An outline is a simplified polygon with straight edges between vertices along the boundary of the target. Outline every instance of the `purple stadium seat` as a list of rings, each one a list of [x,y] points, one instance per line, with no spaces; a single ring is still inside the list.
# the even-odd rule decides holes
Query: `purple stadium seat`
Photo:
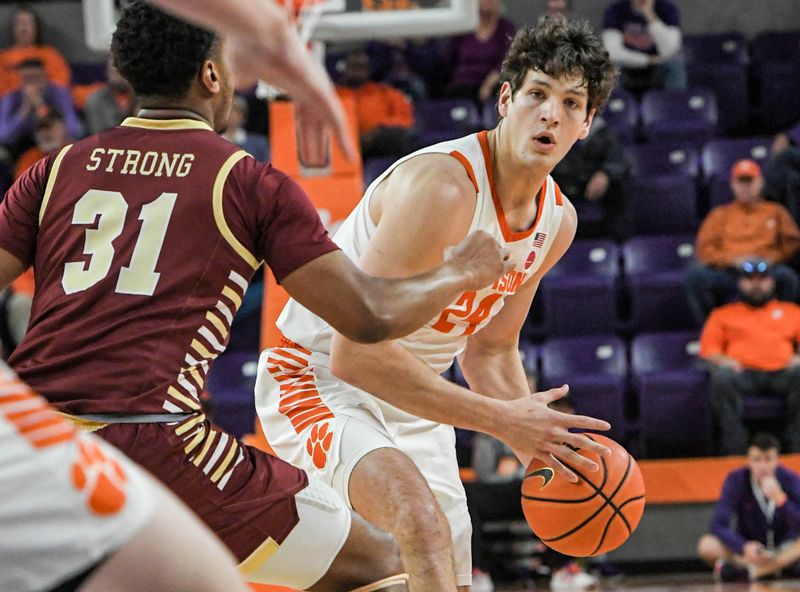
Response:
[[[758,109],[760,124],[764,130],[771,133],[783,130],[795,124],[800,118],[800,101],[794,99],[800,95],[800,52],[796,52],[794,61],[782,61],[759,63],[754,70],[754,74],[758,91]]]
[[[632,143],[635,139],[639,121],[639,106],[635,96],[618,86],[612,94],[602,115],[609,127],[615,131],[622,142],[627,143]]]
[[[552,338],[545,342],[541,350],[542,374],[540,389],[548,389],[568,383],[577,413],[588,415],[609,421],[613,427],[606,435],[617,440],[625,435],[628,427],[625,418],[625,396],[627,388],[627,363],[626,344],[619,338],[612,335],[596,335],[592,336]]]
[[[705,62],[690,63],[687,68],[687,74],[690,87],[707,87],[712,91],[717,99],[718,115],[718,127],[724,134],[735,134],[744,132],[747,128],[749,121],[748,80],[748,65],[741,63],[721,63],[709,61]]]
[[[691,233],[696,230],[698,221],[696,187],[691,177],[680,174],[662,175],[635,179],[631,184],[635,221],[636,234],[682,234]]]
[[[425,146],[467,135],[480,129],[482,124],[481,117],[474,102],[468,99],[444,99],[440,100],[420,100],[415,105],[415,112],[420,145]]]
[[[224,352],[214,363],[206,384],[206,390],[210,393],[213,407],[213,422],[238,437],[244,434],[252,432],[256,416],[254,398],[254,389],[257,372],[258,353]]]
[[[398,159],[394,157],[377,157],[368,159],[365,161],[363,169],[363,183],[365,189]]]
[[[788,61],[793,61],[800,52],[800,31],[764,31],[756,36],[752,41],[751,48],[752,60],[760,64],[764,64],[769,62]]]
[[[693,178],[697,178],[700,168],[700,160],[698,151],[692,143],[656,142],[630,146],[628,150],[633,166],[633,174],[638,177],[647,177],[663,175],[683,174]]]
[[[693,319],[688,304],[684,288],[685,267],[694,259],[694,237],[690,235],[665,236],[635,237],[623,245],[622,250],[626,282],[628,286],[631,300],[631,326],[635,332],[689,329],[693,327]]]
[[[709,189],[708,194],[710,205],[713,207],[730,201],[732,197],[730,186],[730,170],[736,161],[743,158],[750,158],[758,162],[763,168],[769,158],[772,139],[768,137],[756,137],[744,139],[721,139],[710,142],[704,146],[701,156],[703,172]]]
[[[672,140],[692,142],[699,146],[714,136],[717,130],[718,111],[716,99],[712,91],[706,88],[696,88],[687,90],[655,90],[644,93],[641,104],[641,116],[643,133],[649,140],[653,139]]]
[[[616,244],[608,240],[587,240],[575,242],[554,268],[550,270],[543,280],[539,290],[543,303],[543,331],[548,335],[601,334],[615,331],[618,325],[617,304],[617,279],[619,271],[619,250]]]
[[[749,61],[747,41],[744,35],[739,32],[728,32],[726,33],[714,33],[687,35],[683,36],[683,52],[687,62],[690,65],[701,63],[730,64],[737,64],[746,65]]]
[[[800,104],[796,101],[788,98],[800,96],[800,31],[766,31],[756,36],[751,45],[751,51],[754,64],[753,73],[755,78],[758,95],[758,109],[760,123],[764,130],[771,133],[782,130],[796,123],[800,116]]]
[[[639,397],[639,424],[641,436],[645,442],[674,446],[688,444],[709,446],[712,435],[712,418],[707,374],[697,363],[698,337],[692,332],[639,334],[631,343],[631,364],[632,384]]]

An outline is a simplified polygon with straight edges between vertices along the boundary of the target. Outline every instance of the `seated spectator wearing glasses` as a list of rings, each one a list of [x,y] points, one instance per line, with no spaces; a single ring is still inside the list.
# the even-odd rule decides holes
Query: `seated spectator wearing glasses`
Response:
[[[711,401],[720,431],[720,452],[725,455],[746,453],[748,437],[742,418],[744,397],[773,395],[783,398],[785,403],[784,441],[787,452],[800,452],[800,355],[796,352],[800,338],[800,305],[775,299],[775,280],[769,272],[769,266],[765,260],[746,260],[739,268],[738,288],[741,301],[722,306],[711,313],[703,329],[700,340],[700,357],[709,363],[711,375]]]
[[[604,17],[602,38],[612,60],[620,66],[620,84],[628,90],[638,94],[654,88],[685,89],[687,85],[685,64],[681,54],[682,38],[678,8],[669,0],[616,0],[607,7]]]
[[[795,271],[787,264],[800,250],[800,231],[788,211],[782,205],[766,201],[762,195],[763,183],[760,167],[754,160],[744,159],[734,163],[731,174],[731,185],[735,202],[714,208],[701,224],[696,241],[696,263],[687,270],[686,286],[689,303],[697,325],[701,326],[713,308],[729,300],[737,292],[737,270],[743,261],[755,257],[765,260],[776,283],[776,295],[779,300],[796,301],[800,281]]]
[[[754,436],[747,451],[746,466],[733,470],[726,478],[711,523],[711,533],[703,536],[698,543],[698,555],[707,563],[715,567],[715,575],[723,581],[752,581],[770,576],[797,577],[800,571],[800,475],[780,464],[780,448],[778,440],[770,434],[761,433]]]

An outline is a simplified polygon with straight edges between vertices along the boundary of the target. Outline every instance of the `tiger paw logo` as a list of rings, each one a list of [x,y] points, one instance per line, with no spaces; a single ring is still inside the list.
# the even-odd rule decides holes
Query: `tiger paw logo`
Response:
[[[87,507],[94,513],[101,516],[111,515],[118,512],[124,507],[126,498],[125,489],[127,478],[122,468],[117,461],[106,456],[97,444],[89,441],[81,440],[79,444],[79,454],[72,466],[72,482],[75,488],[85,494]]]
[[[307,452],[312,459],[313,463],[316,468],[321,470],[325,467],[327,460],[327,454],[331,445],[333,433],[329,431],[329,424],[326,422],[322,424],[315,424],[312,428],[306,446]]]

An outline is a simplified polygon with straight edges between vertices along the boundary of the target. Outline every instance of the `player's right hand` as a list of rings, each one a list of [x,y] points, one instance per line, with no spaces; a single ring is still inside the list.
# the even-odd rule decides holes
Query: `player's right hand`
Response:
[[[578,452],[578,450],[591,451],[607,457],[611,450],[580,433],[572,433],[570,429],[591,430],[607,430],[611,427],[608,422],[586,416],[563,413],[549,408],[548,404],[567,395],[568,387],[564,386],[546,391],[534,393],[529,396],[502,402],[506,407],[501,420],[501,430],[495,436],[503,441],[527,464],[534,457],[551,466],[559,474],[570,481],[577,482],[578,477],[571,469],[582,472],[593,472],[599,470],[599,466]]]
[[[451,262],[464,272],[468,278],[467,289],[478,290],[488,286],[505,273],[514,269],[515,265],[508,250],[500,246],[495,239],[485,232],[479,230],[470,234],[462,242],[445,250],[445,260]]]

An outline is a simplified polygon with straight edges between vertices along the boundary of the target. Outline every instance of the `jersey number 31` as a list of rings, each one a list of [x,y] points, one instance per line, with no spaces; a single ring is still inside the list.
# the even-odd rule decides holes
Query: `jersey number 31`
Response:
[[[106,277],[110,271],[115,253],[113,241],[123,233],[128,204],[120,192],[90,189],[79,199],[74,208],[72,220],[72,225],[96,225],[96,228],[86,228],[83,253],[91,257],[88,266],[82,261],[65,263],[62,286],[67,295],[88,289]],[[163,244],[177,194],[164,192],[154,201],[142,206],[139,218],[142,222],[129,264],[121,267],[116,285],[115,292],[123,294],[151,296],[154,292],[160,276],[155,269]]]

